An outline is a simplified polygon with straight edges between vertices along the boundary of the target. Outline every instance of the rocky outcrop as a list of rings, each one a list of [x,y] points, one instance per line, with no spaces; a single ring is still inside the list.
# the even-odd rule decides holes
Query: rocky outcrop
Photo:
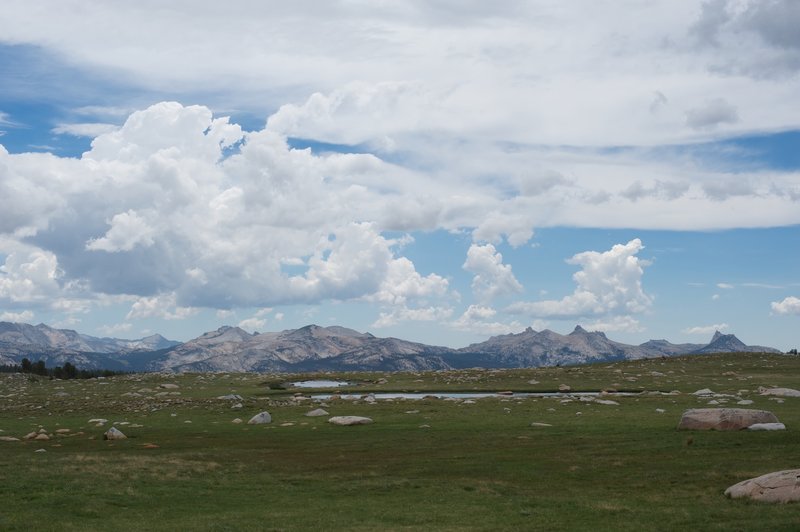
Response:
[[[700,409],[691,409],[684,412],[678,426],[678,430],[708,430],[729,431],[746,429],[754,424],[779,423],[777,417],[770,411],[734,408],[702,408]]]
[[[747,498],[759,501],[775,503],[784,503],[800,501],[800,469],[793,469],[770,473],[738,483],[725,490],[725,495],[731,498]]]

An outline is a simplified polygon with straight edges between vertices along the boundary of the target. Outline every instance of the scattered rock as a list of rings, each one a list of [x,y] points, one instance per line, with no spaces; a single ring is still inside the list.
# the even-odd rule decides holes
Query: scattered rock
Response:
[[[179,385],[171,383],[163,383],[158,386],[159,388],[164,389],[178,389]]]
[[[65,428],[61,428],[63,429],[57,429],[55,432],[58,434],[66,434],[72,431],[69,430],[71,429]]]
[[[787,388],[771,388],[759,387],[759,392],[761,395],[765,395],[781,397],[800,397],[800,391],[798,390]]]
[[[371,418],[358,416],[334,416],[329,419],[328,422],[337,425],[346,426],[370,424],[374,422]]]
[[[564,384],[560,384],[558,388],[559,391],[562,392],[567,392],[571,391],[571,387],[568,385]]]
[[[104,433],[103,438],[105,440],[118,440],[127,439],[127,436],[120,431],[120,430],[115,427],[111,427],[109,430]]]
[[[725,495],[731,498],[741,498],[745,497],[764,502],[783,503],[800,501],[800,469],[794,469],[770,473],[738,483],[725,490]]]
[[[547,423],[538,422],[534,422],[529,426],[536,427],[552,427],[552,425]]]
[[[46,449],[41,448],[34,451],[36,453],[46,453]]]
[[[326,416],[330,414],[325,410],[320,408],[319,408],[314,410],[313,410],[305,414],[305,416],[309,417],[313,417]]]
[[[96,418],[88,420],[88,423],[100,424],[104,424],[108,422],[108,420],[107,419],[99,418]]]
[[[665,409],[659,408],[657,408],[654,410],[658,413],[665,413]]]
[[[151,443],[146,443],[141,446],[145,449],[155,449],[159,448],[159,446],[155,444]]]
[[[747,427],[748,430],[757,431],[772,431],[785,430],[786,428],[783,423],[756,423]]]
[[[693,395],[701,396],[706,395],[714,395],[714,393],[711,389],[705,388],[693,392]]]
[[[32,440],[37,437],[38,433],[36,432],[31,432],[27,434],[24,437],[25,440]]]
[[[266,424],[271,423],[272,419],[270,414],[268,412],[264,411],[252,417],[247,423],[252,425],[259,424]]]
[[[758,423],[778,423],[779,421],[774,414],[768,411],[734,408],[704,408],[700,409],[691,409],[684,412],[678,426],[678,430],[741,430]]]
[[[234,400],[239,401],[243,400],[243,397],[239,395],[235,394],[230,394],[228,395],[218,396],[217,399],[222,400]]]
[[[236,418],[232,420],[232,423],[236,424],[240,424],[243,423],[243,420],[239,418]]]
[[[612,400],[596,399],[595,399],[594,403],[605,405],[613,405],[617,406],[620,404],[617,402]]]
[[[15,437],[7,436],[0,436],[0,441],[11,442],[16,442],[20,441],[20,439]]]
[[[748,400],[744,399],[737,402],[738,405],[749,405],[754,403],[754,401],[752,400]]]
[[[50,437],[46,434],[43,433],[36,435],[36,437],[34,438],[33,439],[37,441],[49,441],[50,439]]]

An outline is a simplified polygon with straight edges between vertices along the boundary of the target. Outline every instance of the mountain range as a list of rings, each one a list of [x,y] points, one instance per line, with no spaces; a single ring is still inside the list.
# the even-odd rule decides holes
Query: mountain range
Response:
[[[733,335],[716,332],[708,344],[673,344],[665,340],[651,340],[637,346],[612,341],[601,331],[590,332],[578,326],[566,336],[549,330],[537,331],[527,327],[523,332],[496,336],[460,349],[422,344],[395,338],[383,338],[338,326],[322,327],[314,325],[277,332],[249,333],[238,327],[225,326],[183,343],[169,340],[158,334],[135,340],[93,337],[70,330],[53,328],[43,324],[35,325],[0,322],[0,364],[17,364],[25,357],[32,361],[43,360],[49,368],[69,362],[80,368],[134,371],[195,372],[219,371],[232,372],[275,372],[363,370],[397,371],[402,370],[430,370],[474,367],[505,368],[568,365],[680,355],[728,352],[759,352],[780,353],[776,348],[746,345]]]

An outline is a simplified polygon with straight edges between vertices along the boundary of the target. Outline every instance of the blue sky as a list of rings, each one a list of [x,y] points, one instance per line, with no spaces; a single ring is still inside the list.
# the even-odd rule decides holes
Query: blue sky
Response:
[[[183,341],[225,324],[263,332],[317,323],[457,347],[527,327],[568,332],[578,323],[632,344],[655,338],[704,343],[716,329],[737,334],[745,343],[794,348],[800,312],[800,109],[795,101],[800,89],[800,8],[792,1],[742,1],[554,4],[549,2],[456,3],[300,3],[277,8],[243,0],[225,11],[211,1],[165,7],[157,2],[85,4],[39,1],[8,3],[0,28],[0,319],[74,328],[89,334],[133,338],[156,332]]]

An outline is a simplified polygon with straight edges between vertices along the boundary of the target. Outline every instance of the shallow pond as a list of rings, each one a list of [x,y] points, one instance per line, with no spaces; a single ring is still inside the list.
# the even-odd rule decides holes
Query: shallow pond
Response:
[[[349,394],[345,395],[335,394],[315,394],[310,397],[316,400],[327,400],[335,395],[346,400],[355,400],[371,395],[377,400],[386,399],[402,399],[417,400],[432,397],[440,399],[450,398],[459,399],[476,399],[492,397],[500,398],[541,397],[561,397],[565,398],[587,396],[631,396],[640,394],[624,392],[603,394],[599,392],[520,392],[516,393],[500,392],[437,392],[417,392],[413,393],[395,392],[385,392],[366,394]]]
[[[344,381],[322,380],[307,380],[305,381],[299,381],[290,383],[292,387],[305,388],[330,388],[346,386],[350,384],[350,383]]]

